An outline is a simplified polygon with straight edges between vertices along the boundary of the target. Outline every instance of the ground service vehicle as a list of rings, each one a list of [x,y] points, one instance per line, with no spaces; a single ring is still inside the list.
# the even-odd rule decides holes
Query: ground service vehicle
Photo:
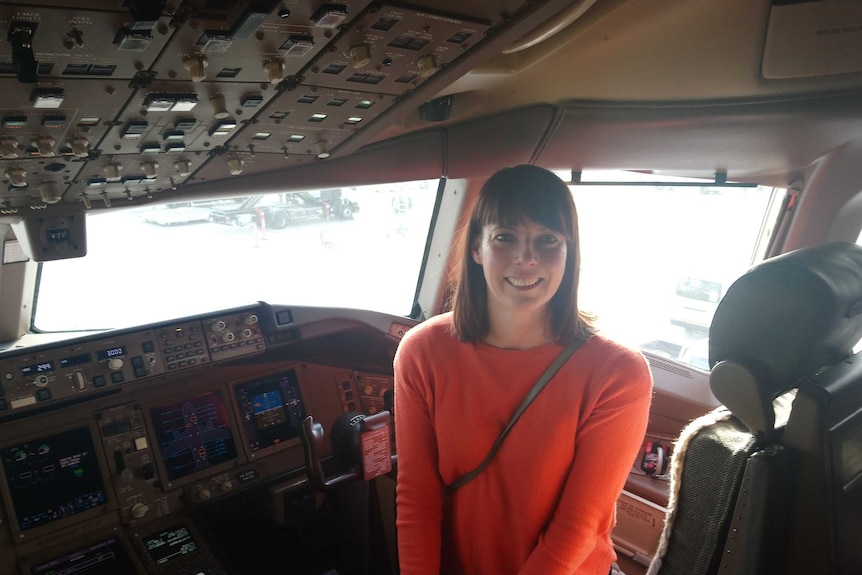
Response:
[[[721,282],[686,276],[679,279],[673,301],[671,315],[671,323],[695,331],[708,331],[710,325],[715,312],[726,287]]]
[[[263,218],[263,226],[272,229],[282,229],[294,223],[313,221],[327,221],[337,219],[350,219],[359,209],[358,203],[342,198],[340,190],[322,190],[318,197],[306,192],[297,192],[264,196],[252,196],[238,199],[234,204],[211,210],[208,215],[209,221],[229,225],[260,225]]]
[[[668,317],[679,279],[691,269],[741,269],[796,249],[859,239],[862,215],[862,6],[850,0],[603,0],[385,1],[20,0],[0,3],[0,445],[0,573],[246,574],[267,572],[272,564],[299,575],[397,574],[392,428],[392,355],[408,329],[445,309],[453,238],[481,183],[500,166],[531,163],[557,171],[571,186],[581,219],[581,305],[597,314],[603,332],[631,344],[662,340],[694,349],[703,343]],[[656,383],[649,429],[619,505],[615,538],[622,571],[642,575],[654,554],[669,501],[666,461],[685,424],[719,406],[706,369],[644,349]],[[313,194],[339,188],[362,208],[351,219],[310,221],[300,226],[223,226],[196,215],[194,225],[152,225],[141,217],[169,204],[207,202],[207,211],[234,197]],[[833,573],[856,573],[828,552],[797,541],[786,550],[806,552]],[[381,457],[362,467],[350,445],[361,431]],[[848,439],[844,493],[855,493],[855,453]],[[851,521],[833,531],[855,533]]]

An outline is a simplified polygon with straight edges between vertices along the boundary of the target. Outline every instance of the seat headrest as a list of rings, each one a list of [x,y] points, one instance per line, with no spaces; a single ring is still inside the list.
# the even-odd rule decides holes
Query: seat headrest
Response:
[[[862,336],[862,246],[844,242],[833,242],[776,256],[753,267],[732,284],[718,306],[711,325],[709,337],[709,360],[713,370],[710,380],[714,395],[733,412],[764,408],[771,411],[771,400],[797,386],[798,382],[846,358]],[[763,405],[759,407],[750,405],[756,395]],[[764,423],[746,421],[749,427],[758,427]],[[746,372],[741,378],[749,383],[740,383],[740,371]],[[767,417],[767,426],[773,419]]]

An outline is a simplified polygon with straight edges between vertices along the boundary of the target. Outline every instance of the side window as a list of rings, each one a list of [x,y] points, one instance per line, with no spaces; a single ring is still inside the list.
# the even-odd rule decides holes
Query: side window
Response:
[[[754,263],[752,254],[760,253],[758,246],[771,228],[773,196],[784,192],[776,188],[654,185],[589,185],[590,179],[614,182],[630,181],[639,174],[621,173],[585,174],[581,184],[571,186],[579,216],[582,261],[579,300],[581,308],[596,314],[600,331],[620,341],[703,370],[708,370],[708,333],[712,317],[728,286]]]

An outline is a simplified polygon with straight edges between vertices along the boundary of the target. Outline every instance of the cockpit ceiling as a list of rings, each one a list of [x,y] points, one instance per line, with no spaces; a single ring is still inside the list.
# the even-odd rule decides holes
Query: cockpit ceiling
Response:
[[[186,184],[312,163],[357,149],[403,108],[413,110],[474,65],[484,52],[491,54],[560,11],[569,2],[479,1],[450,0],[411,4],[342,0],[336,2],[210,1],[130,2],[94,1],[83,10],[76,1],[49,1],[0,4],[0,29],[7,40],[0,43],[0,177],[0,207],[5,215],[60,204],[98,210],[118,201],[140,203]]]
[[[420,164],[399,154],[387,158],[388,177],[437,177],[463,161],[452,150],[461,149],[482,174],[494,160],[543,161],[567,168],[588,162],[594,167],[709,169],[704,160],[747,174],[793,170],[825,153],[847,133],[842,112],[817,123],[818,105],[808,116],[815,120],[804,141],[755,131],[753,141],[779,142],[758,159],[724,152],[734,138],[694,117],[685,127],[698,130],[695,145],[669,146],[663,156],[645,158],[611,140],[627,134],[628,112],[610,111],[614,104],[684,104],[679,111],[708,102],[740,104],[756,119],[776,101],[842,93],[851,97],[862,88],[862,63],[848,55],[831,67],[806,60],[809,70],[794,70],[800,21],[817,30],[837,30],[842,19],[862,18],[862,11],[853,0],[784,3],[744,0],[616,0],[421,0],[417,2],[225,0],[96,0],[81,9],[75,0],[0,2],[0,172],[0,220],[50,212],[66,213],[249,190],[259,175],[283,185],[285,168],[312,188],[347,176],[325,174],[336,158],[354,166],[351,156],[387,139],[397,148],[400,137],[445,127],[448,133],[430,136],[444,143]],[[832,53],[859,54],[858,36],[839,38],[817,58],[833,63]],[[553,110],[556,116],[541,126],[518,125],[518,110]],[[477,122],[488,127],[484,150],[490,141],[501,148],[476,159],[477,138],[468,133]],[[667,126],[624,141],[657,152],[655,136],[670,138]],[[429,118],[417,112],[423,105],[451,97]],[[581,113],[592,101],[604,106],[602,114]],[[366,167],[349,175],[359,184],[373,169]],[[648,125],[655,107],[637,113]],[[584,123],[599,136],[584,140]],[[509,132],[525,132],[522,138],[505,139]],[[855,108],[847,125],[858,124]],[[509,114],[495,124],[493,114]],[[669,157],[681,148],[683,158]]]

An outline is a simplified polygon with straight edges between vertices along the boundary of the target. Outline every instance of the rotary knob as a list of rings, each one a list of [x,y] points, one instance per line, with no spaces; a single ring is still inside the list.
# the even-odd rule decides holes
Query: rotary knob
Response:
[[[143,517],[148,513],[149,509],[148,505],[144,503],[138,502],[131,506],[130,511],[132,516],[139,519]]]

